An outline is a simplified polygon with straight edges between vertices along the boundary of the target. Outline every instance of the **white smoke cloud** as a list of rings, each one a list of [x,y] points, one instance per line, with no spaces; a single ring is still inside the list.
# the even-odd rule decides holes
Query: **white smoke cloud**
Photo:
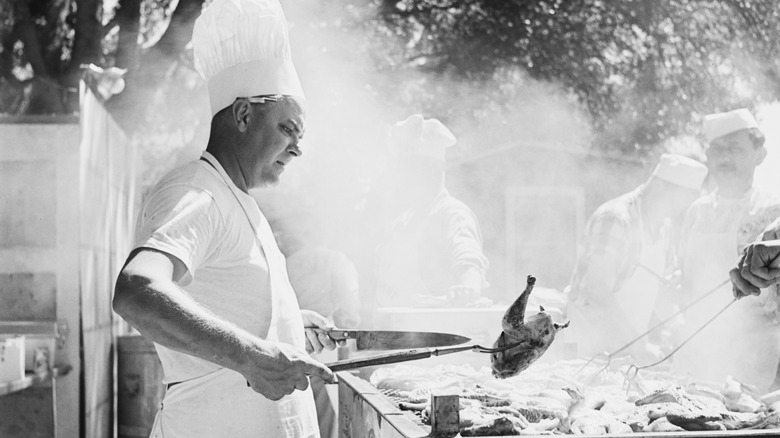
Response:
[[[761,130],[766,138],[765,146],[767,150],[767,155],[764,161],[756,168],[755,177],[755,186],[765,190],[780,195],[780,102],[773,102],[775,103],[766,104],[759,106],[756,111],[756,116]]]

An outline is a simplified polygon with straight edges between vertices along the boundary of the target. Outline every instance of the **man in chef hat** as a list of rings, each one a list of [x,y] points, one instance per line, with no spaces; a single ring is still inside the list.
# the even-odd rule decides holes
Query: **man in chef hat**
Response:
[[[663,154],[647,181],[633,190],[599,206],[589,219],[569,289],[569,303],[566,315],[577,330],[563,332],[561,343],[575,343],[579,356],[591,356],[604,352],[615,351],[647,329],[658,306],[664,306],[663,298],[659,296],[666,286],[668,260],[672,256],[675,232],[685,211],[698,196],[707,173],[706,166],[695,160],[678,154]],[[629,353],[646,358],[653,353],[650,345],[639,344]]]
[[[117,313],[154,342],[163,367],[166,392],[152,432],[153,437],[319,437],[309,375],[331,381],[334,374],[325,366],[306,353],[336,346],[321,329],[329,327],[326,317],[300,309],[285,271],[285,262],[265,217],[248,191],[276,184],[287,166],[302,153],[300,141],[305,129],[304,96],[291,58],[285,19],[278,0],[216,0],[205,8],[193,27],[193,46],[196,68],[207,82],[212,116],[210,138],[201,158],[167,174],[148,195],[137,220],[135,247],[117,280],[113,306]]]
[[[489,263],[482,250],[482,237],[477,218],[468,206],[451,195],[445,187],[445,150],[456,144],[456,138],[448,128],[438,120],[415,114],[391,126],[388,134],[394,184],[393,188],[399,214],[393,223],[392,228],[379,245],[376,260],[376,299],[380,304],[398,306],[419,305],[424,297],[448,298],[452,304],[465,304],[476,300],[487,285],[485,274]]]
[[[749,110],[742,108],[732,111],[707,115],[703,121],[703,132],[708,144],[705,152],[710,175],[717,188],[694,203],[686,215],[682,231],[680,263],[682,285],[680,294],[684,304],[712,290],[720,290],[688,312],[687,330],[678,331],[681,339],[702,325],[732,300],[728,273],[737,258],[748,244],[761,237],[766,227],[780,215],[780,199],[754,186],[754,172],[767,153],[758,123]],[[777,314],[778,298],[776,292],[738,301],[714,321],[676,355],[675,362],[679,370],[701,379],[721,381],[728,375],[765,389],[772,383],[780,354],[780,337],[777,329],[778,319]]]

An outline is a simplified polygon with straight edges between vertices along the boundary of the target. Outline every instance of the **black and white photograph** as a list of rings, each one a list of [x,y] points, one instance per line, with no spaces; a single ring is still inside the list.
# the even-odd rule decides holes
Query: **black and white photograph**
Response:
[[[594,436],[629,438],[780,437],[780,0],[0,0],[0,438],[410,438]]]

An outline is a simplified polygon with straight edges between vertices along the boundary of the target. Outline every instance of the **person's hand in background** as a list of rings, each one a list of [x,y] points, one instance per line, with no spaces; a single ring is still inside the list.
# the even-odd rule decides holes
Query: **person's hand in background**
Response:
[[[733,269],[729,273],[732,281],[734,297],[741,298],[750,295],[760,295],[760,288],[765,288],[777,283],[780,279],[780,240],[768,240],[753,243],[747,246]]]

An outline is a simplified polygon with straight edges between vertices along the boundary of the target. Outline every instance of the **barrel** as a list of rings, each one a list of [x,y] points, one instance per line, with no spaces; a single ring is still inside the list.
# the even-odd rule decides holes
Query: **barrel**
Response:
[[[155,416],[160,406],[164,392],[162,367],[152,342],[142,336],[118,336],[117,348],[118,356],[117,366],[118,382],[117,407],[118,437],[123,438],[149,437]]]

